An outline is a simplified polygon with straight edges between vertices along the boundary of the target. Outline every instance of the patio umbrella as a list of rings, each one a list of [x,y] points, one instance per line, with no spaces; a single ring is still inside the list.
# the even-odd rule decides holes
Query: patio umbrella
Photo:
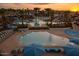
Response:
[[[79,31],[75,31],[70,29],[65,29],[64,32],[68,35],[74,36],[79,35]]]
[[[23,55],[26,56],[39,56],[43,55],[44,51],[45,52],[43,48],[42,47],[38,45],[33,44],[31,45],[27,46],[29,47],[24,47],[23,51]]]
[[[70,42],[72,42],[76,44],[79,44],[79,38],[75,37],[71,38],[69,38],[70,40]]]
[[[79,56],[79,47],[70,45],[71,46],[64,46],[64,54],[68,56]]]

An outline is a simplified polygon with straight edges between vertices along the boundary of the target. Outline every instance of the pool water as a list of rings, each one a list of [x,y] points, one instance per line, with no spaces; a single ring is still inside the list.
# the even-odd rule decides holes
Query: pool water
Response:
[[[47,32],[32,32],[28,34],[24,34],[26,35],[20,37],[20,39],[19,39],[22,45],[27,46],[31,44],[37,44],[45,46],[54,46],[52,45],[60,46],[64,46],[68,44],[69,43],[69,39],[63,37],[57,36],[53,34],[51,34]]]

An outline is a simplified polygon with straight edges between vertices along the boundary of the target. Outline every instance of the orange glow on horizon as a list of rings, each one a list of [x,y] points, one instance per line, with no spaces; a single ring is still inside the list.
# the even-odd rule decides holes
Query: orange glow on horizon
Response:
[[[79,10],[79,8],[77,7],[75,7],[70,10],[70,11],[74,12],[78,12]]]
[[[0,3],[0,8],[7,8],[20,9],[28,9],[26,8],[32,9],[36,7],[40,8],[41,10],[46,8],[50,8],[54,10],[67,10],[75,12],[79,11],[79,3],[50,3],[46,4],[42,3],[44,4],[36,3],[38,4],[30,3]]]

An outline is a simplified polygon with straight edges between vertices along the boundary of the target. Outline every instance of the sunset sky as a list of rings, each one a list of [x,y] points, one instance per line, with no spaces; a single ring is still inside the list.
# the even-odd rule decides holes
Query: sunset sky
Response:
[[[37,3],[39,4],[30,3],[32,4],[28,3],[29,4],[25,3],[0,3],[0,8],[16,8],[14,9],[19,8],[28,8],[33,9],[34,7],[38,7],[42,9],[47,8],[51,8],[57,10],[72,10],[79,11],[79,3],[69,3],[71,4],[67,3],[51,3],[53,4],[45,3],[41,4]]]

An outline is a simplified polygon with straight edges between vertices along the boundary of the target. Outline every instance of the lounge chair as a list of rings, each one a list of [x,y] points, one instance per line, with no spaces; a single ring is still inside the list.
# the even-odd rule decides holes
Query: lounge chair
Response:
[[[62,50],[59,48],[48,48],[44,50],[47,52],[50,53],[60,53]]]

